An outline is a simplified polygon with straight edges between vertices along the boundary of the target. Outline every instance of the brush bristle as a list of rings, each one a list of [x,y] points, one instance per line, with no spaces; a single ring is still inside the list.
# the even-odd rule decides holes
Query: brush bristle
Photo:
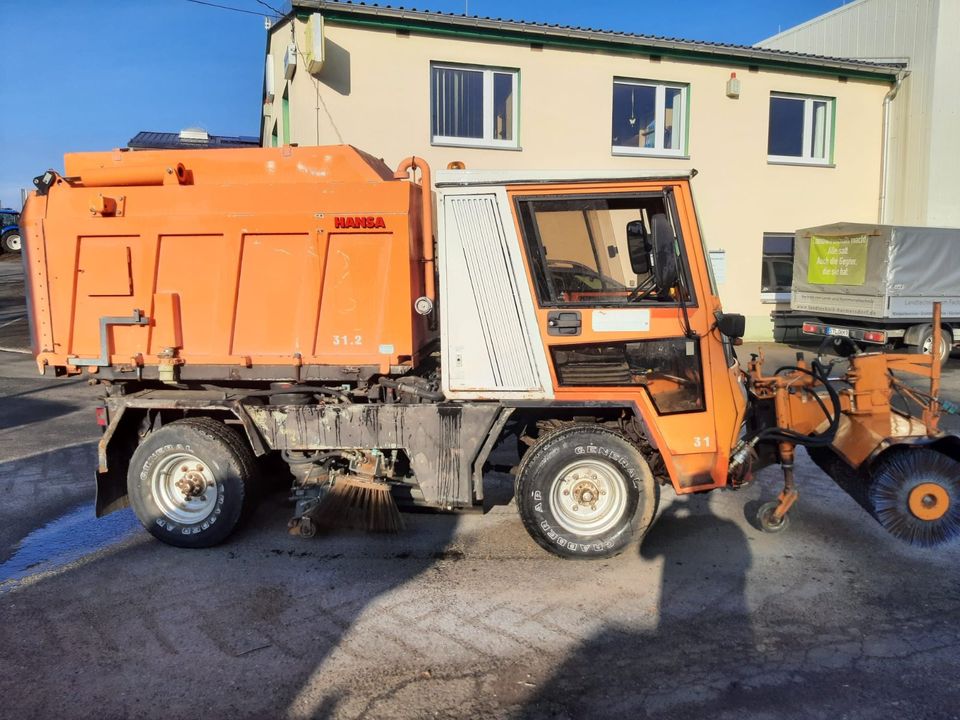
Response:
[[[308,515],[314,522],[323,527],[343,527],[374,532],[397,533],[404,529],[404,523],[387,483],[348,477],[339,477],[324,498]]]
[[[960,465],[954,460],[931,449],[920,448],[916,449],[892,451],[882,458],[874,472],[868,492],[873,515],[889,533],[911,544],[923,547],[931,547],[948,542],[960,536]],[[949,503],[942,517],[934,521],[924,521],[914,516],[909,509],[909,494],[918,484],[932,482],[942,487],[949,497]]]

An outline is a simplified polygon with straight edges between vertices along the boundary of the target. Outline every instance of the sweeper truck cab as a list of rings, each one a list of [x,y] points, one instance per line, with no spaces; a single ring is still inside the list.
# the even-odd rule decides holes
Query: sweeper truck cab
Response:
[[[423,160],[409,157],[396,170],[350,146],[333,147],[77,154],[66,156],[65,172],[40,175],[22,218],[34,349],[40,373],[87,378],[102,387],[96,509],[100,515],[130,504],[149,532],[174,546],[204,547],[226,540],[254,501],[266,459],[284,460],[296,505],[290,529],[306,536],[337,522],[396,531],[402,524],[398,504],[454,510],[481,504],[490,451],[501,442],[517,446],[516,501],[524,524],[537,543],[560,556],[607,557],[642,537],[654,519],[662,486],[682,494],[741,487],[765,464],[783,465],[784,489],[758,516],[765,530],[782,530],[798,494],[792,471],[795,448],[801,444],[893,534],[924,545],[947,540],[960,518],[960,441],[937,430],[939,368],[925,356],[854,355],[842,384],[828,381],[829,368],[817,361],[764,374],[761,358],[742,369],[733,352],[744,318],[723,312],[710,272],[691,194],[690,174],[674,172],[431,172]],[[892,393],[911,392],[915,412],[892,408]],[[897,372],[929,377],[929,391],[904,384]]]

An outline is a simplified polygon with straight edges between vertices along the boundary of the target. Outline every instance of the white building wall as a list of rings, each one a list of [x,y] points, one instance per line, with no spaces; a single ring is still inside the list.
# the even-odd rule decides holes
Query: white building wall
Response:
[[[960,146],[960,0],[859,0],[758,43],[759,47],[830,56],[870,60],[901,59],[907,60],[909,72],[893,105],[888,183],[889,206],[886,221],[891,223],[960,226],[960,205],[955,199],[960,193],[960,174],[957,170]]]
[[[282,93],[289,90],[290,141],[302,144],[353,144],[394,166],[406,155],[425,157],[436,170],[453,160],[464,161],[470,169],[522,169],[699,170],[694,186],[702,228],[709,250],[725,252],[725,272],[719,288],[726,310],[746,315],[748,339],[771,339],[770,312],[779,306],[761,299],[763,233],[791,233],[798,229],[837,221],[876,222],[879,207],[882,103],[890,84],[882,79],[840,78],[841,73],[823,75],[674,59],[566,49],[418,34],[400,35],[393,31],[326,24],[326,60],[322,71],[313,76],[300,66],[290,83],[284,80],[282,56],[295,30],[299,46],[305,47],[304,23],[276,27],[267,50],[274,57],[275,98],[265,124],[263,142],[268,145],[274,124],[283,132]],[[430,130],[430,68],[433,61],[474,65],[494,65],[519,70],[519,150],[433,145]],[[627,156],[611,153],[612,82],[617,77],[689,84],[689,144],[687,157]],[[833,165],[811,166],[768,162],[767,147],[770,95],[775,92],[836,98],[835,153]],[[727,98],[726,85],[732,71],[736,72],[742,87],[739,99]]]

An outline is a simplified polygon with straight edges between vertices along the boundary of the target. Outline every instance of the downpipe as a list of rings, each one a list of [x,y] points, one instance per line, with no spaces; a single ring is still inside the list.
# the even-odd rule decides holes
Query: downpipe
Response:
[[[897,73],[893,86],[886,94],[883,101],[883,121],[880,178],[881,184],[878,208],[878,223],[885,224],[887,217],[887,206],[889,163],[889,151],[891,130],[890,125],[891,106],[898,94],[904,79],[907,73],[902,71]]]

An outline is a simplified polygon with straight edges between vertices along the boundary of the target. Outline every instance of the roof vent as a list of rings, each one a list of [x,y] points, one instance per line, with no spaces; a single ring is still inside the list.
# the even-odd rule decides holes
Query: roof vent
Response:
[[[209,136],[207,131],[201,128],[188,128],[180,130],[179,139],[184,141],[209,142]]]

